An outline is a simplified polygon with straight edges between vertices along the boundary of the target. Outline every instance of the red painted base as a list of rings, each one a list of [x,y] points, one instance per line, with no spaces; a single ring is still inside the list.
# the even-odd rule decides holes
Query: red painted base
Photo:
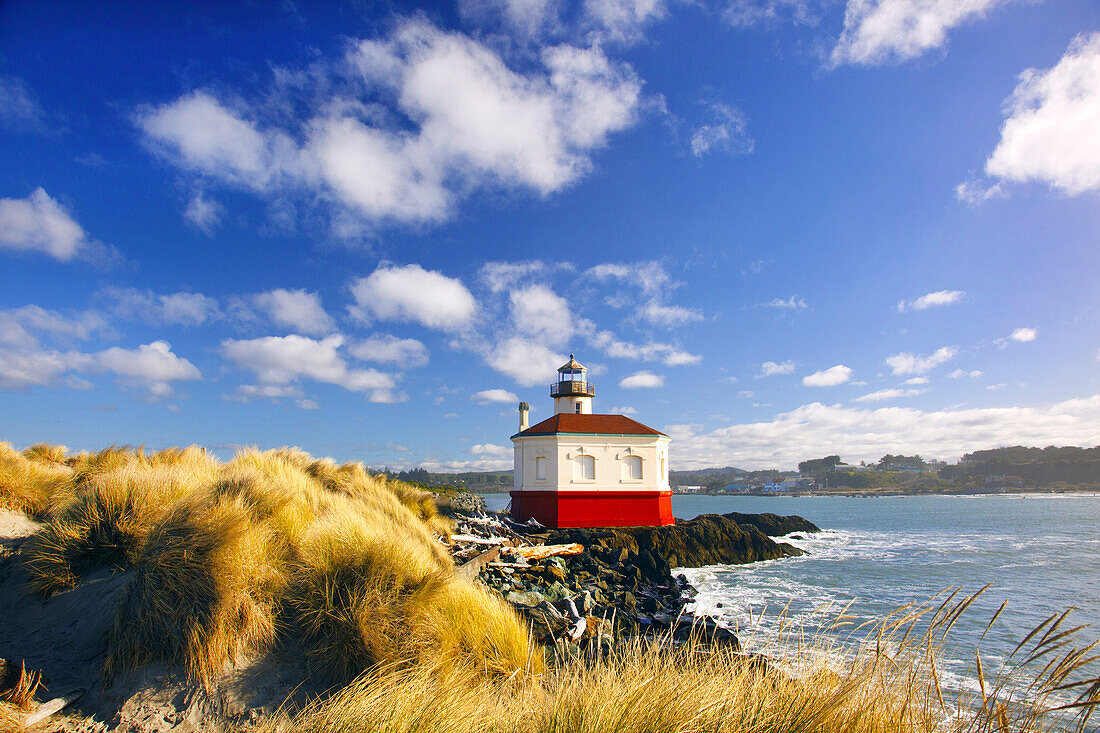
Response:
[[[514,521],[523,522],[533,518],[541,524],[551,528],[574,528],[669,525],[674,523],[671,507],[671,491],[512,491],[511,517]]]

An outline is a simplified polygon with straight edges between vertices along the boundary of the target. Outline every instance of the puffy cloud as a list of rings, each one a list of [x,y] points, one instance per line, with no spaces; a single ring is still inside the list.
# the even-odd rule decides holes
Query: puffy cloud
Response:
[[[808,307],[803,298],[793,295],[785,300],[778,297],[770,301],[757,304],[757,307],[764,307],[798,312]]]
[[[123,383],[145,391],[151,399],[160,399],[172,395],[171,382],[178,381],[196,380],[201,378],[201,373],[191,362],[172,353],[170,345],[166,341],[157,340],[134,349],[115,347],[99,352],[96,356],[96,361],[99,366],[120,376]]]
[[[66,263],[76,258],[100,258],[111,253],[110,249],[91,239],[66,209],[41,188],[37,188],[27,198],[19,199],[0,198],[0,249],[43,254]]]
[[[667,11],[665,0],[584,0],[585,18],[588,24],[598,29],[599,35],[614,41],[633,42],[642,38],[642,29],[647,23],[664,17]]]
[[[549,269],[545,262],[537,261],[508,262],[495,261],[484,263],[479,272],[479,277],[489,288],[495,294],[512,288],[522,280],[532,275],[542,273]]]
[[[336,385],[353,392],[367,392],[372,402],[387,403],[404,400],[404,396],[394,392],[396,381],[393,376],[373,369],[350,369],[339,351],[345,340],[341,335],[332,335],[319,340],[295,334],[282,337],[265,337],[248,340],[227,339],[222,341],[221,350],[226,359],[240,367],[253,372],[262,384],[275,385],[290,385],[301,378]]]
[[[871,65],[893,60],[905,61],[946,44],[948,31],[966,22],[981,18],[989,11],[1008,2],[1008,0],[847,0],[844,29],[830,57],[830,62],[834,67],[846,63]]]
[[[0,348],[0,389],[10,389],[21,390],[33,386],[45,386],[53,384],[69,371],[88,369],[94,365],[94,357],[77,351],[64,352],[21,347],[17,348]]]
[[[257,308],[268,314],[275,323],[293,328],[301,332],[312,335],[323,335],[335,331],[335,322],[322,307],[319,295],[302,289],[288,290],[280,288],[257,295],[252,300]]]
[[[642,319],[652,324],[668,327],[676,326],[695,321],[702,320],[703,316],[698,310],[674,305],[664,305],[655,301],[651,301],[642,306],[638,314]]]
[[[470,449],[471,454],[476,455],[502,456],[512,453],[512,449],[504,446],[493,444],[476,444]]]
[[[248,384],[238,386],[235,391],[234,400],[246,402],[254,398],[260,398],[276,400],[286,398],[303,398],[303,392],[299,387],[291,384]]]
[[[598,280],[605,281],[610,280],[619,282],[640,289],[643,294],[650,296],[654,296],[663,294],[675,286],[672,280],[660,262],[654,261],[646,261],[634,263],[605,263],[594,266],[588,269],[585,274]]]
[[[869,408],[812,403],[777,415],[772,420],[732,425],[706,433],[692,425],[673,425],[663,428],[674,440],[677,466],[685,469],[735,464],[749,469],[794,466],[803,459],[837,453],[847,461],[876,460],[884,454],[916,454],[948,460],[966,452],[1008,445],[1092,445],[1096,443],[1096,425],[1100,423],[1100,394],[1043,407],[1019,407],[931,410],[895,407]]]
[[[142,107],[137,113],[136,122],[150,145],[179,165],[215,179],[219,179],[256,190],[268,190],[285,178],[295,178],[301,174],[300,152],[291,137],[283,132],[262,130],[243,114],[231,109],[206,92],[195,92],[163,105]]]
[[[55,339],[86,339],[96,332],[104,333],[109,331],[109,325],[102,315],[93,311],[64,314],[35,305],[27,305],[14,309],[0,310],[0,343],[31,348],[38,345],[38,334],[46,334]]]
[[[884,389],[863,395],[854,399],[855,402],[877,402],[918,395],[923,393],[927,390],[915,389],[909,389],[891,388],[889,389]]]
[[[112,308],[122,318],[139,318],[155,325],[172,325],[197,326],[221,317],[222,313],[217,300],[199,293],[178,292],[169,294],[157,294],[149,290],[110,287],[102,290],[102,295],[114,301]]]
[[[905,384],[910,385],[921,385],[928,384],[930,380],[926,377],[913,377],[904,381]],[[962,370],[955,370],[960,372]]]
[[[183,215],[185,220],[193,225],[208,236],[212,236],[214,229],[220,221],[224,213],[224,207],[218,202],[205,196],[203,192],[199,191],[195,193],[185,209]]]
[[[1100,189],[1100,136],[1096,132],[1100,127],[1100,32],[1079,35],[1054,67],[1046,70],[1028,69],[1020,75],[1019,82],[1006,106],[1008,116],[1001,129],[1001,140],[984,166],[987,175],[1013,182],[1035,181],[1046,183],[1071,195]]]
[[[610,357],[648,361],[661,361],[667,366],[691,365],[698,363],[703,359],[701,355],[692,354],[672,345],[659,342],[648,342],[644,344],[637,344],[620,340],[611,331],[593,331],[587,340],[594,346],[602,350]]]
[[[633,407],[629,406],[615,406],[610,409],[609,414],[635,415],[639,412]]]
[[[351,346],[348,350],[351,355],[360,360],[381,363],[393,364],[403,369],[423,367],[429,362],[429,354],[425,345],[416,339],[399,337],[387,334],[376,334]]]
[[[771,361],[767,361],[761,364],[760,370],[757,379],[776,375],[792,374],[795,368],[795,364],[793,360],[788,360],[781,363]]]
[[[519,403],[519,398],[515,393],[498,388],[479,391],[471,396],[471,400],[480,404],[499,403]]]
[[[237,110],[201,90],[164,105],[140,109],[136,121],[151,146],[181,167],[218,181],[277,196],[301,194],[334,202],[341,213],[370,222],[435,222],[449,217],[458,199],[481,187],[524,188],[546,195],[562,189],[592,168],[591,151],[603,146],[610,134],[633,125],[642,87],[629,67],[613,63],[598,49],[560,45],[542,49],[541,68],[524,73],[511,70],[494,50],[461,33],[448,32],[420,19],[401,21],[387,38],[357,42],[337,63],[316,64],[310,73],[326,75],[314,88],[340,89],[343,96],[309,102],[321,112],[295,129],[283,130],[261,124],[256,118],[277,115],[278,110]]]
[[[354,282],[350,289],[356,303],[348,309],[352,315],[363,320],[377,319],[417,322],[427,327],[447,331],[458,331],[470,324],[477,311],[477,302],[460,280],[448,277],[436,271],[429,271],[416,264],[402,266],[381,266],[370,275]]]
[[[844,365],[837,365],[824,370],[816,372],[803,378],[802,383],[805,386],[836,386],[847,382],[851,379],[852,369]]]
[[[522,337],[512,337],[501,341],[483,354],[484,362],[495,370],[510,377],[523,386],[532,386],[549,383],[555,379],[557,368],[568,360],[567,356],[554,351],[542,344]]]
[[[978,378],[984,375],[984,372],[977,370],[966,371],[958,367],[947,375],[950,379],[958,379],[963,377]],[[906,383],[913,383],[911,379]]]
[[[977,206],[991,200],[1008,197],[1007,187],[1001,182],[991,185],[978,180],[969,180],[958,184],[955,189],[957,199],[971,206]]]
[[[544,285],[531,285],[521,289],[512,291],[510,295],[511,315],[516,330],[521,334],[545,341],[551,344],[560,344],[569,338],[573,329],[573,321],[568,302]]]
[[[698,158],[713,151],[718,150],[734,154],[748,154],[754,151],[754,140],[747,134],[747,120],[743,112],[731,106],[719,103],[711,103],[709,107],[711,120],[695,129],[690,140],[690,146],[693,154]]]
[[[913,300],[902,300],[898,302],[897,307],[898,312],[917,311],[926,310],[930,308],[953,304],[962,300],[965,296],[965,291],[953,290],[943,290],[928,293]]]
[[[647,388],[655,388],[664,386],[664,377],[647,371],[639,371],[623,379],[619,382],[619,386],[626,389]]]
[[[888,357],[885,361],[892,369],[894,375],[924,374],[955,357],[957,353],[957,348],[944,346],[938,349],[932,355],[918,355],[906,352],[902,352]]]
[[[1036,340],[1037,336],[1037,331],[1035,328],[1023,327],[1014,330],[1010,337],[1013,340],[1019,342],[1030,342]]]

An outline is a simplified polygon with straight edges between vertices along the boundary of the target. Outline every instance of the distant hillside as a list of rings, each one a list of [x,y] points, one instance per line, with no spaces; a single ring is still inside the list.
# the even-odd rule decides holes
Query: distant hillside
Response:
[[[1066,485],[1100,487],[1100,446],[1090,448],[1053,446],[1042,448],[1013,446],[991,450],[978,451],[964,455],[957,465],[944,467],[940,472],[940,477],[958,484],[972,484],[985,483],[1002,477],[1019,479],[1023,486],[1036,487]]]
[[[425,469],[419,468],[394,472],[387,468],[377,472],[390,478],[398,480],[430,487],[441,486],[452,486],[476,493],[500,493],[510,491],[513,487],[513,474],[512,470],[502,471],[450,473],[429,472]]]

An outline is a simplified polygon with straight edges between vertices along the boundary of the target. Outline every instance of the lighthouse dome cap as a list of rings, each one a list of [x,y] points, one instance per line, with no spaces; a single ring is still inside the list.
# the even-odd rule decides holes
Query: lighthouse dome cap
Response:
[[[578,362],[577,362],[573,354],[571,352],[569,361],[557,369],[558,373],[569,374],[573,374],[580,373],[588,369]]]

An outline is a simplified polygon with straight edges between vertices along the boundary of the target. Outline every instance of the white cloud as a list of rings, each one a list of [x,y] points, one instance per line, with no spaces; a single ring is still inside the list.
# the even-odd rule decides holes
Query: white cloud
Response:
[[[548,384],[556,379],[556,369],[567,361],[568,357],[553,350],[540,343],[521,337],[512,337],[501,341],[483,354],[484,362],[495,370],[510,377],[520,384],[528,387],[543,384]]]
[[[0,122],[6,126],[18,129],[40,129],[43,123],[44,113],[37,101],[20,79],[13,77],[0,77]]]
[[[902,300],[897,303],[897,312],[918,311],[926,310],[930,308],[953,304],[963,300],[966,291],[952,290],[942,290],[928,293],[913,300]]]
[[[254,296],[253,302],[256,307],[267,314],[276,323],[310,335],[323,335],[335,331],[335,323],[322,306],[319,295],[302,289],[288,290],[280,288]]]
[[[626,389],[647,388],[655,388],[664,386],[664,377],[645,371],[639,371],[623,379],[619,382],[619,386]]]
[[[1010,337],[1013,340],[1019,342],[1030,342],[1036,340],[1037,336],[1037,331],[1035,328],[1023,327],[1014,330]]]
[[[1007,187],[1002,183],[988,184],[978,180],[969,180],[958,184],[955,189],[957,199],[971,206],[977,206],[991,200],[1008,197]]]
[[[476,444],[470,448],[470,454],[477,455],[501,456],[511,454],[512,450],[504,446],[493,444]]]
[[[984,372],[977,370],[966,371],[958,367],[947,375],[950,379],[958,379],[963,377],[978,378],[984,375]]]
[[[1057,64],[1049,70],[1029,69],[1021,73],[1018,85],[1006,105],[1007,118],[1002,126],[1000,142],[984,166],[987,175],[1013,182],[1035,181],[1046,183],[1071,195],[1100,189],[1100,83],[1100,33],[1078,35]]]
[[[905,61],[946,44],[948,31],[966,22],[978,19],[997,6],[1006,4],[1009,0],[847,0],[844,29],[830,57],[830,65],[837,66],[846,63],[868,65],[879,64],[892,60]]]
[[[512,288],[525,278],[542,273],[549,269],[545,262],[537,261],[506,262],[494,261],[483,264],[479,272],[479,277],[489,288],[495,294]]]
[[[194,92],[167,104],[141,108],[137,113],[136,122],[150,145],[179,165],[210,177],[255,190],[267,190],[277,186],[282,179],[299,177],[303,172],[300,152],[290,136],[280,131],[263,131],[243,114],[229,108],[206,92]]]
[[[399,337],[387,334],[376,334],[351,346],[348,350],[351,355],[359,360],[380,363],[394,364],[403,369],[423,367],[429,362],[429,354],[425,345],[416,339]]]
[[[816,372],[803,378],[802,383],[805,386],[834,386],[842,384],[849,381],[852,373],[852,369],[844,365],[836,365],[825,370]]]
[[[748,154],[754,151],[754,142],[747,132],[747,120],[743,112],[731,106],[719,103],[708,104],[711,118],[709,122],[696,128],[691,137],[690,144],[692,152],[698,158],[715,150],[719,150],[733,154]]]
[[[668,327],[682,325],[690,322],[702,320],[703,316],[698,310],[674,305],[664,305],[655,301],[651,301],[642,306],[638,314],[642,319],[652,324]]]
[[[735,384],[740,381],[738,377],[734,376],[725,377],[722,381],[731,384]]]
[[[172,325],[197,326],[221,317],[222,313],[217,300],[199,293],[178,292],[169,294],[156,294],[149,290],[109,287],[101,291],[103,295],[114,301],[112,308],[116,314],[124,318],[139,318],[155,325]]]
[[[698,363],[702,360],[702,356],[690,353],[669,344],[657,342],[648,342],[644,344],[637,344],[619,340],[611,331],[593,331],[588,338],[589,343],[605,352],[608,357],[649,361],[661,361],[667,366],[691,365]]]
[[[305,398],[303,399],[296,400],[295,404],[302,410],[321,410],[321,405],[312,399]]]
[[[295,334],[282,337],[265,337],[248,340],[226,339],[222,341],[221,350],[226,359],[240,367],[253,372],[262,384],[275,385],[289,385],[301,378],[336,385],[353,392],[367,392],[372,402],[389,403],[403,400],[404,396],[394,392],[396,381],[393,376],[373,369],[350,369],[339,352],[345,338],[339,335],[332,335],[319,340]]]
[[[793,360],[788,360],[781,363],[771,361],[767,361],[761,364],[760,371],[756,378],[770,377],[769,376],[789,374],[793,373],[795,369],[795,364]]]
[[[43,254],[66,263],[76,258],[87,258],[100,257],[110,252],[109,248],[91,239],[66,209],[41,188],[37,188],[27,198],[19,199],[0,198],[0,249]]]
[[[567,340],[572,333],[573,318],[567,301],[543,285],[531,285],[521,289],[512,291],[510,295],[511,313],[513,324],[520,334],[545,341],[550,344],[558,345]]]
[[[193,196],[184,211],[183,215],[185,220],[193,225],[208,236],[212,236],[215,228],[219,223],[224,213],[224,206],[212,199],[207,198],[202,191],[198,191]]]
[[[54,339],[86,339],[96,332],[102,333],[109,332],[109,325],[103,316],[93,311],[78,312],[65,314],[35,305],[28,305],[13,309],[0,310],[0,344],[32,348],[38,345],[38,334],[47,334]]]
[[[828,4],[811,0],[728,0],[722,14],[724,20],[734,27],[750,27],[754,25],[771,23],[788,17],[794,24],[813,26],[819,22],[819,9],[812,6]]]
[[[519,403],[519,398],[515,393],[498,388],[479,391],[471,396],[471,400],[479,404],[500,403]]]
[[[884,389],[860,396],[854,399],[855,402],[872,402],[885,401],[905,397],[915,396],[923,393],[927,390],[915,389],[908,389],[892,388],[890,389]]]
[[[115,347],[99,352],[96,356],[97,365],[122,377],[122,382],[146,392],[151,399],[159,399],[169,396],[172,392],[170,383],[174,381],[196,380],[201,378],[201,373],[191,362],[172,353],[170,345],[166,342],[157,340],[134,349]]]
[[[904,381],[905,384],[910,385],[921,385],[928,384],[930,380],[926,377],[913,377]],[[961,373],[962,370],[955,370]]]
[[[1004,383],[999,383],[986,386],[986,389],[990,391],[996,391],[1002,389],[1007,385]]]
[[[86,370],[94,365],[94,358],[87,354],[75,351],[62,352],[54,350],[42,350],[33,348],[19,347],[17,348],[0,348],[0,389],[10,389],[21,390],[33,386],[47,386],[53,384],[64,374],[73,370]]]
[[[436,271],[429,271],[416,264],[402,266],[380,266],[369,276],[357,279],[350,288],[356,304],[348,308],[352,315],[363,320],[377,319],[417,322],[427,327],[447,331],[458,331],[470,324],[477,311],[476,301],[460,280],[448,277]]]
[[[781,310],[799,311],[804,310],[808,307],[806,302],[800,297],[793,295],[785,300],[778,297],[770,301],[757,304],[757,307],[762,307],[773,308]]]
[[[888,357],[885,361],[892,369],[894,375],[904,375],[911,374],[922,375],[955,357],[957,353],[957,348],[944,346],[938,349],[931,355],[918,355],[906,352],[902,352]]]
[[[742,390],[736,395],[740,398],[747,399],[752,399],[755,397],[755,393],[751,390]]]
[[[233,400],[246,402],[254,398],[260,398],[276,400],[286,398],[303,398],[303,391],[298,387],[291,384],[246,384],[237,386]]]
[[[812,403],[778,415],[772,420],[733,425],[704,433],[695,425],[666,426],[676,448],[676,466],[683,469],[735,465],[750,469],[779,467],[790,468],[809,457],[838,454],[846,461],[876,460],[885,454],[919,454],[927,458],[952,459],[965,452],[1011,445],[1093,445],[1097,443],[1096,425],[1100,423],[1100,395],[1070,400],[1045,407],[1012,407],[926,411],[902,407],[860,408]]]
[[[611,414],[634,415],[638,412],[634,407],[628,406],[615,406],[610,409],[609,412]]]
[[[371,222],[435,222],[449,217],[459,199],[481,188],[526,189],[545,195],[562,189],[592,168],[591,152],[606,144],[608,136],[634,124],[642,86],[628,66],[611,62],[600,49],[560,45],[542,48],[538,67],[522,73],[509,68],[495,50],[461,33],[447,32],[421,19],[405,19],[385,38],[352,43],[344,59],[318,62],[302,75],[315,77],[303,99],[277,99],[270,108],[236,109],[205,92],[195,92],[162,106],[141,108],[135,118],[151,147],[181,167],[213,180],[274,196],[296,195],[335,203],[338,214]],[[318,111],[313,118],[287,131],[260,121],[299,101]],[[340,91],[331,97],[317,100],[318,89]]]
[[[640,289],[643,294],[650,296],[663,295],[676,286],[661,263],[656,261],[644,261],[633,263],[605,263],[594,266],[588,269],[585,274],[598,280],[605,281],[609,280],[621,282],[626,285]]]
[[[598,35],[614,41],[633,42],[641,39],[643,26],[651,21],[665,17],[667,10],[665,0],[584,0],[584,9],[587,22],[595,27],[600,31]]]

